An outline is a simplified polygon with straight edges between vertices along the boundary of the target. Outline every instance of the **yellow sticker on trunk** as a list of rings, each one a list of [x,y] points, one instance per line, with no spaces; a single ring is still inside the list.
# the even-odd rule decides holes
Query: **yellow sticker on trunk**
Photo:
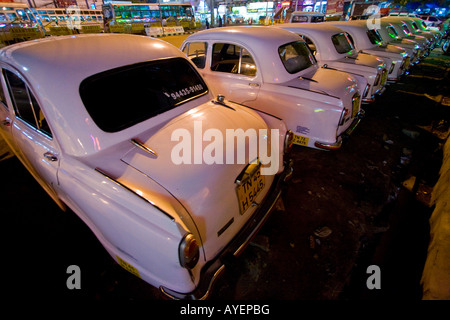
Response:
[[[117,259],[120,266],[129,272],[138,277],[141,278],[141,277],[138,270],[133,266],[122,259],[118,256],[116,256]]]
[[[294,138],[293,143],[298,145],[307,146],[309,141],[309,138],[303,136],[295,135],[294,134]]]

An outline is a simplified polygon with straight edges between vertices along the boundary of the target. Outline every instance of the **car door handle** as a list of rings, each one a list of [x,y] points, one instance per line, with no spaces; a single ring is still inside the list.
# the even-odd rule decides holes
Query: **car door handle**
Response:
[[[260,86],[258,83],[249,83],[249,86],[254,87],[256,88]]]
[[[4,120],[0,123],[5,126],[10,126],[11,124],[11,122],[7,119],[5,120]]]
[[[51,161],[57,161],[58,159],[55,155],[50,152],[46,152],[45,154],[44,152],[44,157]]]

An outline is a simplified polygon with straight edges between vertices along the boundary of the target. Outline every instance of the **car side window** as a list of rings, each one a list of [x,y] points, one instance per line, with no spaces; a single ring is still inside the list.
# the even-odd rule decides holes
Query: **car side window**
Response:
[[[8,108],[5,96],[3,89],[3,87],[1,83],[1,78],[0,81],[0,105],[1,105],[7,109],[8,109]]]
[[[311,39],[303,35],[300,35],[306,43],[310,50],[313,54],[314,55],[316,55],[317,51],[316,45],[313,43]]]
[[[206,57],[207,43],[203,42],[189,42],[183,49],[183,51],[186,55],[198,68],[203,69],[205,66],[206,61]]]
[[[51,137],[52,135],[50,129],[46,120],[36,99],[25,83],[16,75],[8,70],[4,70],[4,74],[7,81],[8,90],[9,90],[15,112],[18,117],[33,127]]]
[[[308,17],[306,16],[295,16],[292,18],[292,22],[295,23],[301,23],[308,22]]]
[[[315,23],[322,22],[324,21],[324,17],[322,16],[314,16],[311,18],[311,22]]]
[[[211,65],[211,70],[215,71],[239,74],[250,76],[255,76],[257,71],[255,62],[250,53],[246,49],[239,46],[233,44],[223,43],[217,43],[213,45],[213,51]]]

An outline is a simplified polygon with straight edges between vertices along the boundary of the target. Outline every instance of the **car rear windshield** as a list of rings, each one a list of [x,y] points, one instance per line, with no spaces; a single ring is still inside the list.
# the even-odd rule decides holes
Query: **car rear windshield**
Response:
[[[341,33],[334,35],[330,38],[332,38],[332,42],[334,46],[338,53],[342,54],[344,53],[348,53],[354,49],[350,41],[346,35],[345,33]]]
[[[388,32],[389,36],[391,36],[393,38],[397,39],[399,35],[398,34],[394,27],[392,26],[387,26],[386,28]]]
[[[291,74],[296,73],[309,67],[315,64],[315,59],[304,41],[297,41],[290,43],[286,44],[279,47],[278,52],[283,64],[287,71]]]
[[[371,29],[367,31],[367,34],[371,43],[374,44],[380,44],[382,41],[382,39],[378,31],[374,29]]]
[[[171,58],[140,63],[109,70],[86,78],[80,85],[80,96],[89,114],[100,129],[107,132],[117,132],[162,113],[172,109],[194,98],[204,94],[208,91],[206,84],[186,59],[182,58]]]

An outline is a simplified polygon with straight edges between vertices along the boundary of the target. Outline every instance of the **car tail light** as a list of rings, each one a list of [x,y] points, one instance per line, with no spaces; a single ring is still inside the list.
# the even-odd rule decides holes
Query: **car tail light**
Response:
[[[374,82],[374,86],[377,86],[380,80],[380,74],[377,74],[376,78]]]
[[[359,93],[357,91],[352,98],[352,118],[356,117],[360,110],[361,97]]]
[[[345,123],[345,119],[346,119],[349,113],[349,110],[346,108],[345,107],[342,111],[339,123],[339,125],[343,125]]]
[[[286,133],[284,144],[284,153],[287,154],[291,151],[294,143],[294,133],[290,130],[289,129]]]
[[[390,75],[393,71],[395,67],[396,63],[394,61],[391,65],[390,70],[389,68],[389,73]]]
[[[199,259],[199,246],[196,239],[193,235],[189,233],[183,239],[180,243],[179,248],[179,257],[180,263],[182,267],[190,269],[194,268],[197,263]]]
[[[363,96],[363,98],[366,98],[369,92],[370,86],[371,85],[367,84],[364,91]]]

